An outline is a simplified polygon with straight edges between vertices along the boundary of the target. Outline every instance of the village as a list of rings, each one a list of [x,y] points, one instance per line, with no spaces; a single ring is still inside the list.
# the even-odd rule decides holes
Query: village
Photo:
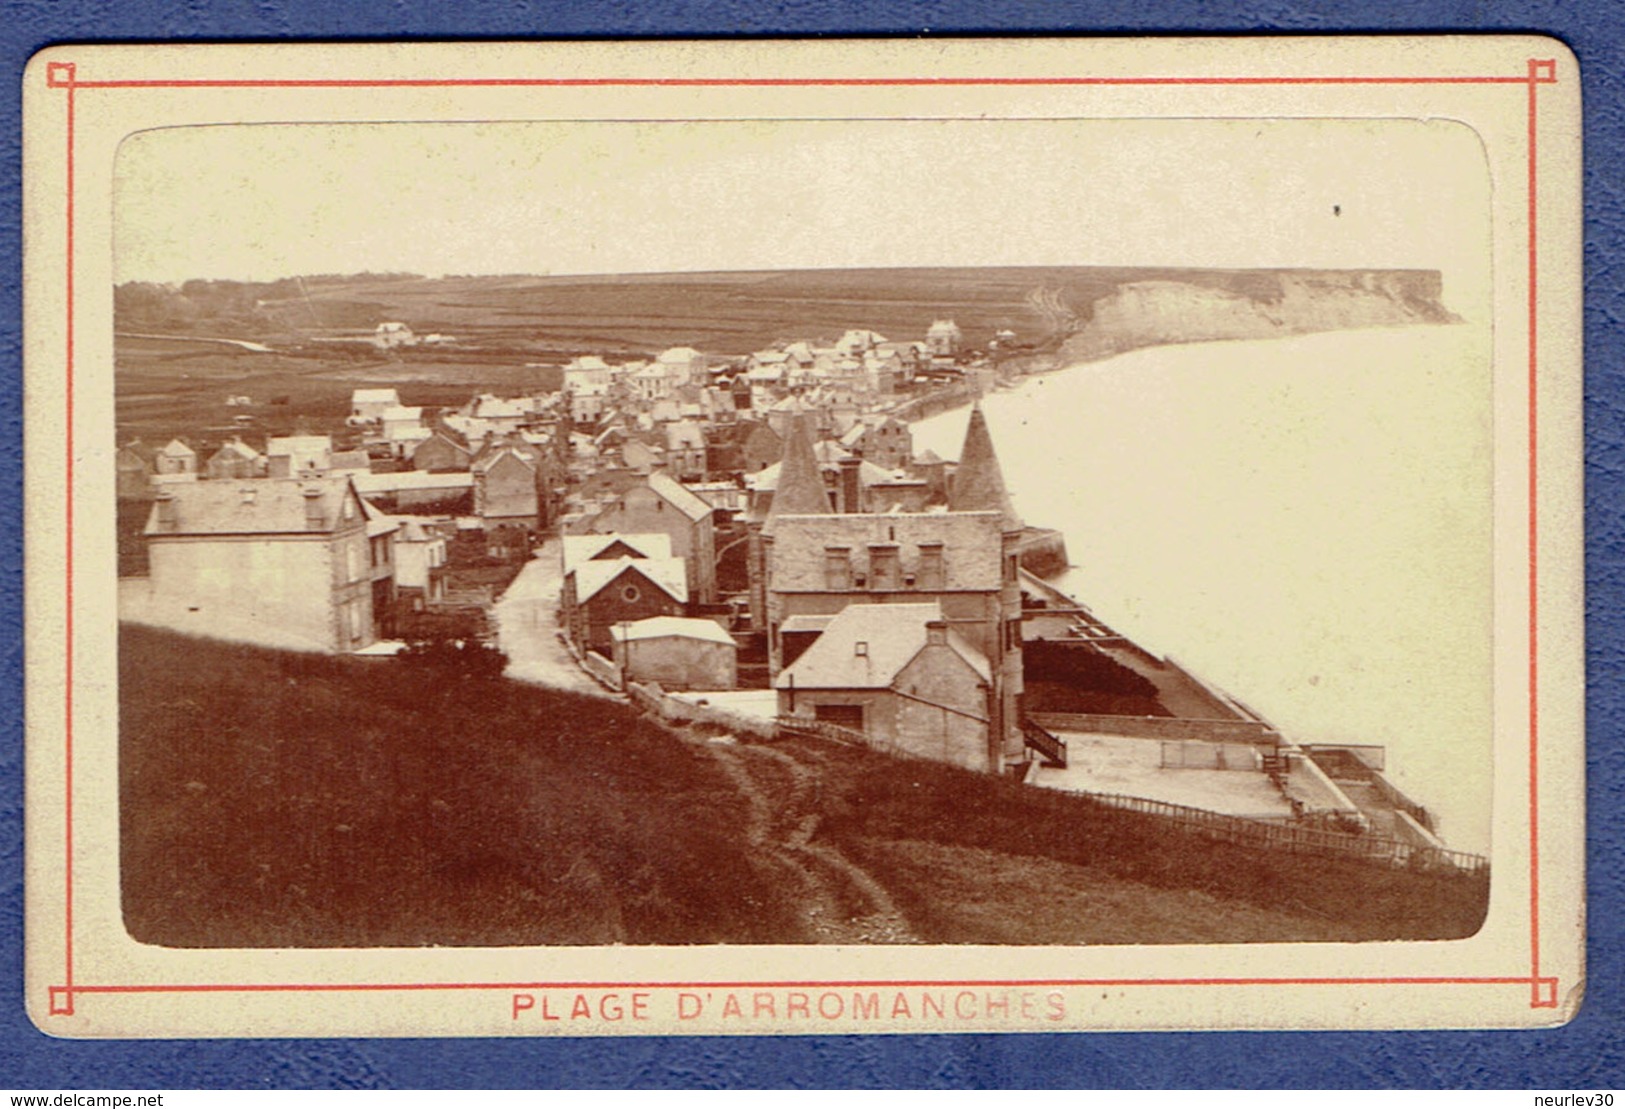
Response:
[[[978,400],[1006,381],[1013,331],[969,338],[947,318],[900,342],[863,328],[730,356],[679,345],[639,359],[584,353],[545,369],[562,388],[523,395],[476,394],[457,407],[415,403],[411,385],[355,388],[343,418],[270,436],[242,416],[229,431],[117,447],[121,621],[280,649],[377,658],[377,667],[425,642],[502,651],[510,678],[629,702],[665,722],[706,724],[728,742],[768,742],[788,734],[959,766],[1167,818],[1261,850],[1344,853],[1395,864],[1483,870],[1484,859],[1447,849],[1430,815],[1384,776],[1384,749],[1285,736],[1251,708],[1118,632],[1048,580],[1067,566],[1065,537],[1017,514]],[[914,448],[912,420],[968,409],[963,445],[956,460]],[[363,340],[381,351],[430,345],[455,352],[458,340],[387,320]]]

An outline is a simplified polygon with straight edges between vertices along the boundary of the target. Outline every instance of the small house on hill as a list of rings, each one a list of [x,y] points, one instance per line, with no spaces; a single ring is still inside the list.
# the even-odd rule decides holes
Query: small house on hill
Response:
[[[438,422],[429,431],[429,435],[417,444],[410,455],[413,469],[428,472],[469,472],[473,453],[465,438],[442,422]]]
[[[115,459],[116,475],[116,497],[121,500],[137,500],[146,498],[150,491],[150,479],[156,468],[156,451],[137,438],[117,450]]]
[[[198,473],[198,461],[196,453],[183,439],[175,438],[157,451],[154,460],[154,472],[161,476],[193,474]]]
[[[656,682],[666,689],[693,690],[731,690],[737,685],[737,647],[731,635],[712,620],[666,616],[612,626],[614,661],[624,681]]]
[[[210,480],[255,478],[265,476],[268,465],[264,457],[239,439],[235,438],[223,444],[205,463],[205,474]]]
[[[979,770],[990,770],[989,731],[992,672],[987,658],[967,640],[951,630],[937,604],[851,604],[831,619],[821,634],[775,680],[780,716],[804,717],[863,733],[872,744],[906,754]]]
[[[393,388],[374,388],[353,390],[351,411],[347,421],[351,426],[379,422],[386,410],[400,406],[398,391]]]
[[[331,467],[332,439],[326,435],[296,435],[284,437],[273,437],[268,441],[266,451],[269,462],[269,476],[274,477],[305,477],[324,473]]]
[[[931,354],[936,357],[952,357],[958,354],[963,346],[963,335],[961,330],[952,319],[937,319],[927,331],[926,343]]]
[[[386,321],[377,325],[372,341],[374,345],[385,350],[403,346],[415,346],[419,340],[405,323],[397,321]]]

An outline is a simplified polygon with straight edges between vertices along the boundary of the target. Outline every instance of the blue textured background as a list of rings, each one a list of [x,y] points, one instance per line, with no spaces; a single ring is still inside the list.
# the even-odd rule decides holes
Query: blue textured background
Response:
[[[1616,676],[1620,658],[1621,488],[1625,457],[1620,428],[1622,345],[1618,329],[1625,275],[1614,266],[1622,248],[1621,170],[1625,168],[1625,6],[1618,2],[1423,0],[1371,3],[1205,0],[1085,3],[861,0],[731,0],[703,5],[684,0],[553,3],[540,0],[469,0],[453,7],[421,2],[355,3],[326,0],[33,0],[0,0],[4,45],[0,180],[0,480],[5,483],[0,535],[0,700],[21,703],[20,122],[20,71],[32,51],[57,41],[109,41],[725,35],[1083,32],[1391,31],[1540,32],[1565,39],[1580,57],[1586,102],[1587,442],[1588,517],[1590,986],[1582,1014],[1566,1028],[1549,1032],[1414,1034],[1331,1033],[600,1040],[69,1042],[44,1038],[26,1021],[21,995],[21,707],[0,717],[0,1089],[289,1087],[1008,1086],[1047,1087],[1605,1087],[1622,1085],[1620,804],[1625,747],[1612,720],[1625,698]]]

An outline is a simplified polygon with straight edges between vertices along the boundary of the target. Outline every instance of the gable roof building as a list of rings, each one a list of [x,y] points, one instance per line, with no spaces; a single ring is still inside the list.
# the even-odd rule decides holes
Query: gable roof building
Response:
[[[159,492],[145,526],[150,571],[144,599],[146,621],[203,634],[218,634],[273,646],[299,645],[314,649],[345,652],[374,642],[382,613],[374,598],[393,592],[388,559],[378,560],[369,539],[370,514],[347,477],[207,481],[167,487]]]
[[[981,770],[998,769],[997,747],[988,743],[994,670],[982,652],[952,629],[938,604],[850,604],[831,619],[811,645],[775,678],[779,715],[831,724],[863,733],[868,743],[893,751]]]
[[[801,632],[787,654],[783,628],[796,617],[837,615],[855,607],[936,603],[949,627],[991,664],[991,691],[986,708],[985,751],[976,764],[998,771],[1006,757],[1019,757],[1023,748],[1019,697],[1024,685],[1021,648],[1021,594],[1017,571],[1021,523],[1011,504],[980,409],[973,410],[960,463],[966,477],[945,511],[872,511],[872,497],[852,495],[866,464],[855,458],[840,459],[836,502],[846,511],[833,511],[804,422],[792,432],[767,512],[753,511],[747,522],[752,625],[767,634],[770,670],[777,676],[793,658]],[[927,489],[924,479],[905,479],[922,506]],[[972,765],[958,753],[952,760]]]
[[[565,535],[562,541],[562,555],[563,569],[566,573],[585,561],[615,559],[627,557],[661,560],[672,558],[670,537],[662,533],[630,534],[607,533],[609,534]]]

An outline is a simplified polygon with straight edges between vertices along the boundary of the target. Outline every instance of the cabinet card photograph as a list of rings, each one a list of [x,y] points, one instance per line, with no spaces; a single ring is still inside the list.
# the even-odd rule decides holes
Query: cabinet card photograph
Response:
[[[1021,40],[288,46],[53,46],[26,73],[27,1000],[39,1028],[63,1036],[595,1035],[1548,1026],[1571,1019],[1584,993],[1578,77],[1572,55],[1551,39]]]

